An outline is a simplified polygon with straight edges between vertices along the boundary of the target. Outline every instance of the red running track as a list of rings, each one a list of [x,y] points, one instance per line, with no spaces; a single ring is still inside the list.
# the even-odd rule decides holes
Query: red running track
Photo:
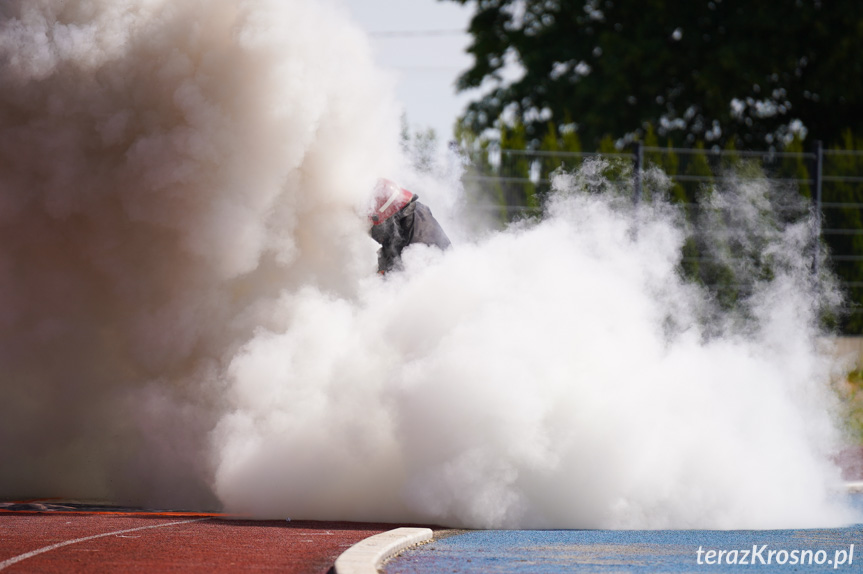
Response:
[[[283,521],[258,521],[235,519],[212,514],[125,512],[90,513],[84,512],[34,512],[0,511],[0,570],[1,574],[27,573],[97,573],[104,572],[159,573],[167,572],[204,573],[251,571],[275,571],[298,574],[327,573],[339,555],[353,544],[367,537],[392,529],[395,525],[339,522]]]
[[[150,573],[179,572],[192,574],[252,571],[277,571],[292,574],[326,574],[340,554],[360,540],[403,525],[363,523],[300,521],[257,521],[237,519],[218,514],[170,512],[107,511],[79,505],[25,502],[21,503],[0,503],[0,574],[27,573],[100,573],[107,572]],[[863,480],[863,446],[845,450],[837,459],[846,480]]]

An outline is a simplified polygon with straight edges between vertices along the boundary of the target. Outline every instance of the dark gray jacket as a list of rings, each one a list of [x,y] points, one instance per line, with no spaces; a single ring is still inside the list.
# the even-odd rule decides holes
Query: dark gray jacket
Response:
[[[401,252],[408,245],[414,243],[423,243],[445,249],[452,244],[441,227],[435,219],[427,206],[417,201],[418,196],[414,195],[410,203],[383,223],[373,226],[371,230],[371,235],[381,246],[378,252],[378,272],[384,273],[394,269],[401,269]]]

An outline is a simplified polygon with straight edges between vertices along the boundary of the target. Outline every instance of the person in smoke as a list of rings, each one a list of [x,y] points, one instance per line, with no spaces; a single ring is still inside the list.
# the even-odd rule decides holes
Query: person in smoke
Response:
[[[384,274],[392,270],[401,269],[401,254],[404,248],[413,243],[421,243],[447,249],[451,244],[449,239],[427,206],[417,201],[418,196],[387,179],[379,179],[375,187],[373,207],[369,217],[371,224],[370,236],[382,246],[378,251],[378,273]]]

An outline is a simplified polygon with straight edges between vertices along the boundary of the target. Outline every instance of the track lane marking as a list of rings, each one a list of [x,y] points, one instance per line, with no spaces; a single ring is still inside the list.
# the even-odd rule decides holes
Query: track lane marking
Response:
[[[206,517],[192,520],[188,520],[145,526],[99,534],[65,541],[40,548],[8,559],[0,562],[0,571],[12,565],[40,554],[65,546],[95,539],[138,531],[176,525],[203,521],[212,519],[210,517]]]

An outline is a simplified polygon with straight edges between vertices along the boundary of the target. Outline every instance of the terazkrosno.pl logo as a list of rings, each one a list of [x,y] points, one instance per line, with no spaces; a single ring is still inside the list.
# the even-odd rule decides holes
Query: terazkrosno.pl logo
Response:
[[[706,550],[700,545],[696,553],[696,560],[698,565],[768,565],[772,564],[794,566],[829,566],[835,569],[853,565],[855,545],[851,544],[847,547],[830,551],[825,550],[799,549],[773,549],[767,544],[754,545],[750,548],[725,550],[721,549],[710,549]]]

